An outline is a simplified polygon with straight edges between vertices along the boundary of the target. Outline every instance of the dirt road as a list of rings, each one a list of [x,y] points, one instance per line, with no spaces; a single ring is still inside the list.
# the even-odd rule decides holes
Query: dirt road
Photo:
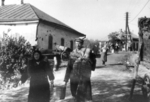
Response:
[[[106,64],[106,66],[102,66],[100,57],[97,60],[97,65],[96,70],[92,72],[92,76],[91,78],[92,84],[92,88],[93,102],[129,102],[128,99],[130,91],[131,85],[132,73],[133,72],[126,69],[126,68],[121,62],[124,55],[123,53],[118,53],[120,54],[110,54],[108,57],[108,61]],[[13,89],[5,91],[1,91],[0,94],[0,102],[27,102],[27,100],[29,85],[27,84],[24,86]],[[51,101],[52,102],[72,102],[73,100],[70,92],[69,83],[68,83],[67,87],[66,96],[65,100],[59,100],[58,93],[59,95],[59,85],[60,87],[63,83],[63,80],[65,73],[66,68],[64,67],[58,71],[54,73],[55,75],[55,85],[53,97]],[[132,102],[144,102],[144,99],[142,95],[141,90],[139,85],[136,85],[136,89],[134,93],[134,96]],[[146,70],[141,66],[140,67],[140,76],[143,76],[143,72],[144,74]]]

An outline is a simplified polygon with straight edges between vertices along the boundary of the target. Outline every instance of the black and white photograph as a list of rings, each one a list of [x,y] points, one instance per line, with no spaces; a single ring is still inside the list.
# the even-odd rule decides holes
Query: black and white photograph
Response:
[[[0,0],[0,102],[150,102],[150,0]]]

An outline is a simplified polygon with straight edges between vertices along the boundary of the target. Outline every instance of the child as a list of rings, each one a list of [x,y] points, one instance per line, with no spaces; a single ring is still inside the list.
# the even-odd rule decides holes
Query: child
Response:
[[[25,83],[28,77],[27,70],[27,59],[25,58],[23,58],[21,62],[21,65],[19,70],[21,74],[21,83],[20,81],[21,84]]]

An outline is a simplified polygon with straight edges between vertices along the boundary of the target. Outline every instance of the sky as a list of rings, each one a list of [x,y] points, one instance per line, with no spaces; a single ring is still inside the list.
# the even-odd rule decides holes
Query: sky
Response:
[[[110,32],[120,31],[120,29],[125,30],[125,17],[126,12],[129,12],[129,24],[130,32],[131,30],[134,34],[138,35],[138,25],[137,27],[138,18],[146,16],[146,17],[150,17],[150,4],[149,0],[24,0],[24,3],[29,3],[46,13],[62,22],[87,36],[87,38],[92,39],[98,40],[107,39],[108,34],[112,33]],[[21,0],[5,0],[5,5],[16,4],[20,4]],[[144,7],[144,6],[147,2],[147,5]],[[142,11],[143,6],[144,8],[143,10]]]

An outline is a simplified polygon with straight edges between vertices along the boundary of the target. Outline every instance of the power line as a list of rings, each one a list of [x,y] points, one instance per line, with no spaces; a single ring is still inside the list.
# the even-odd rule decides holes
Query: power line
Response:
[[[130,11],[130,13],[134,11],[137,6],[140,6],[138,5],[140,0],[136,0],[136,2],[134,2],[134,6],[132,6],[132,9],[130,9],[129,13]]]
[[[150,0],[148,0],[141,10],[140,11],[130,22],[131,22],[139,15],[149,2]]]

